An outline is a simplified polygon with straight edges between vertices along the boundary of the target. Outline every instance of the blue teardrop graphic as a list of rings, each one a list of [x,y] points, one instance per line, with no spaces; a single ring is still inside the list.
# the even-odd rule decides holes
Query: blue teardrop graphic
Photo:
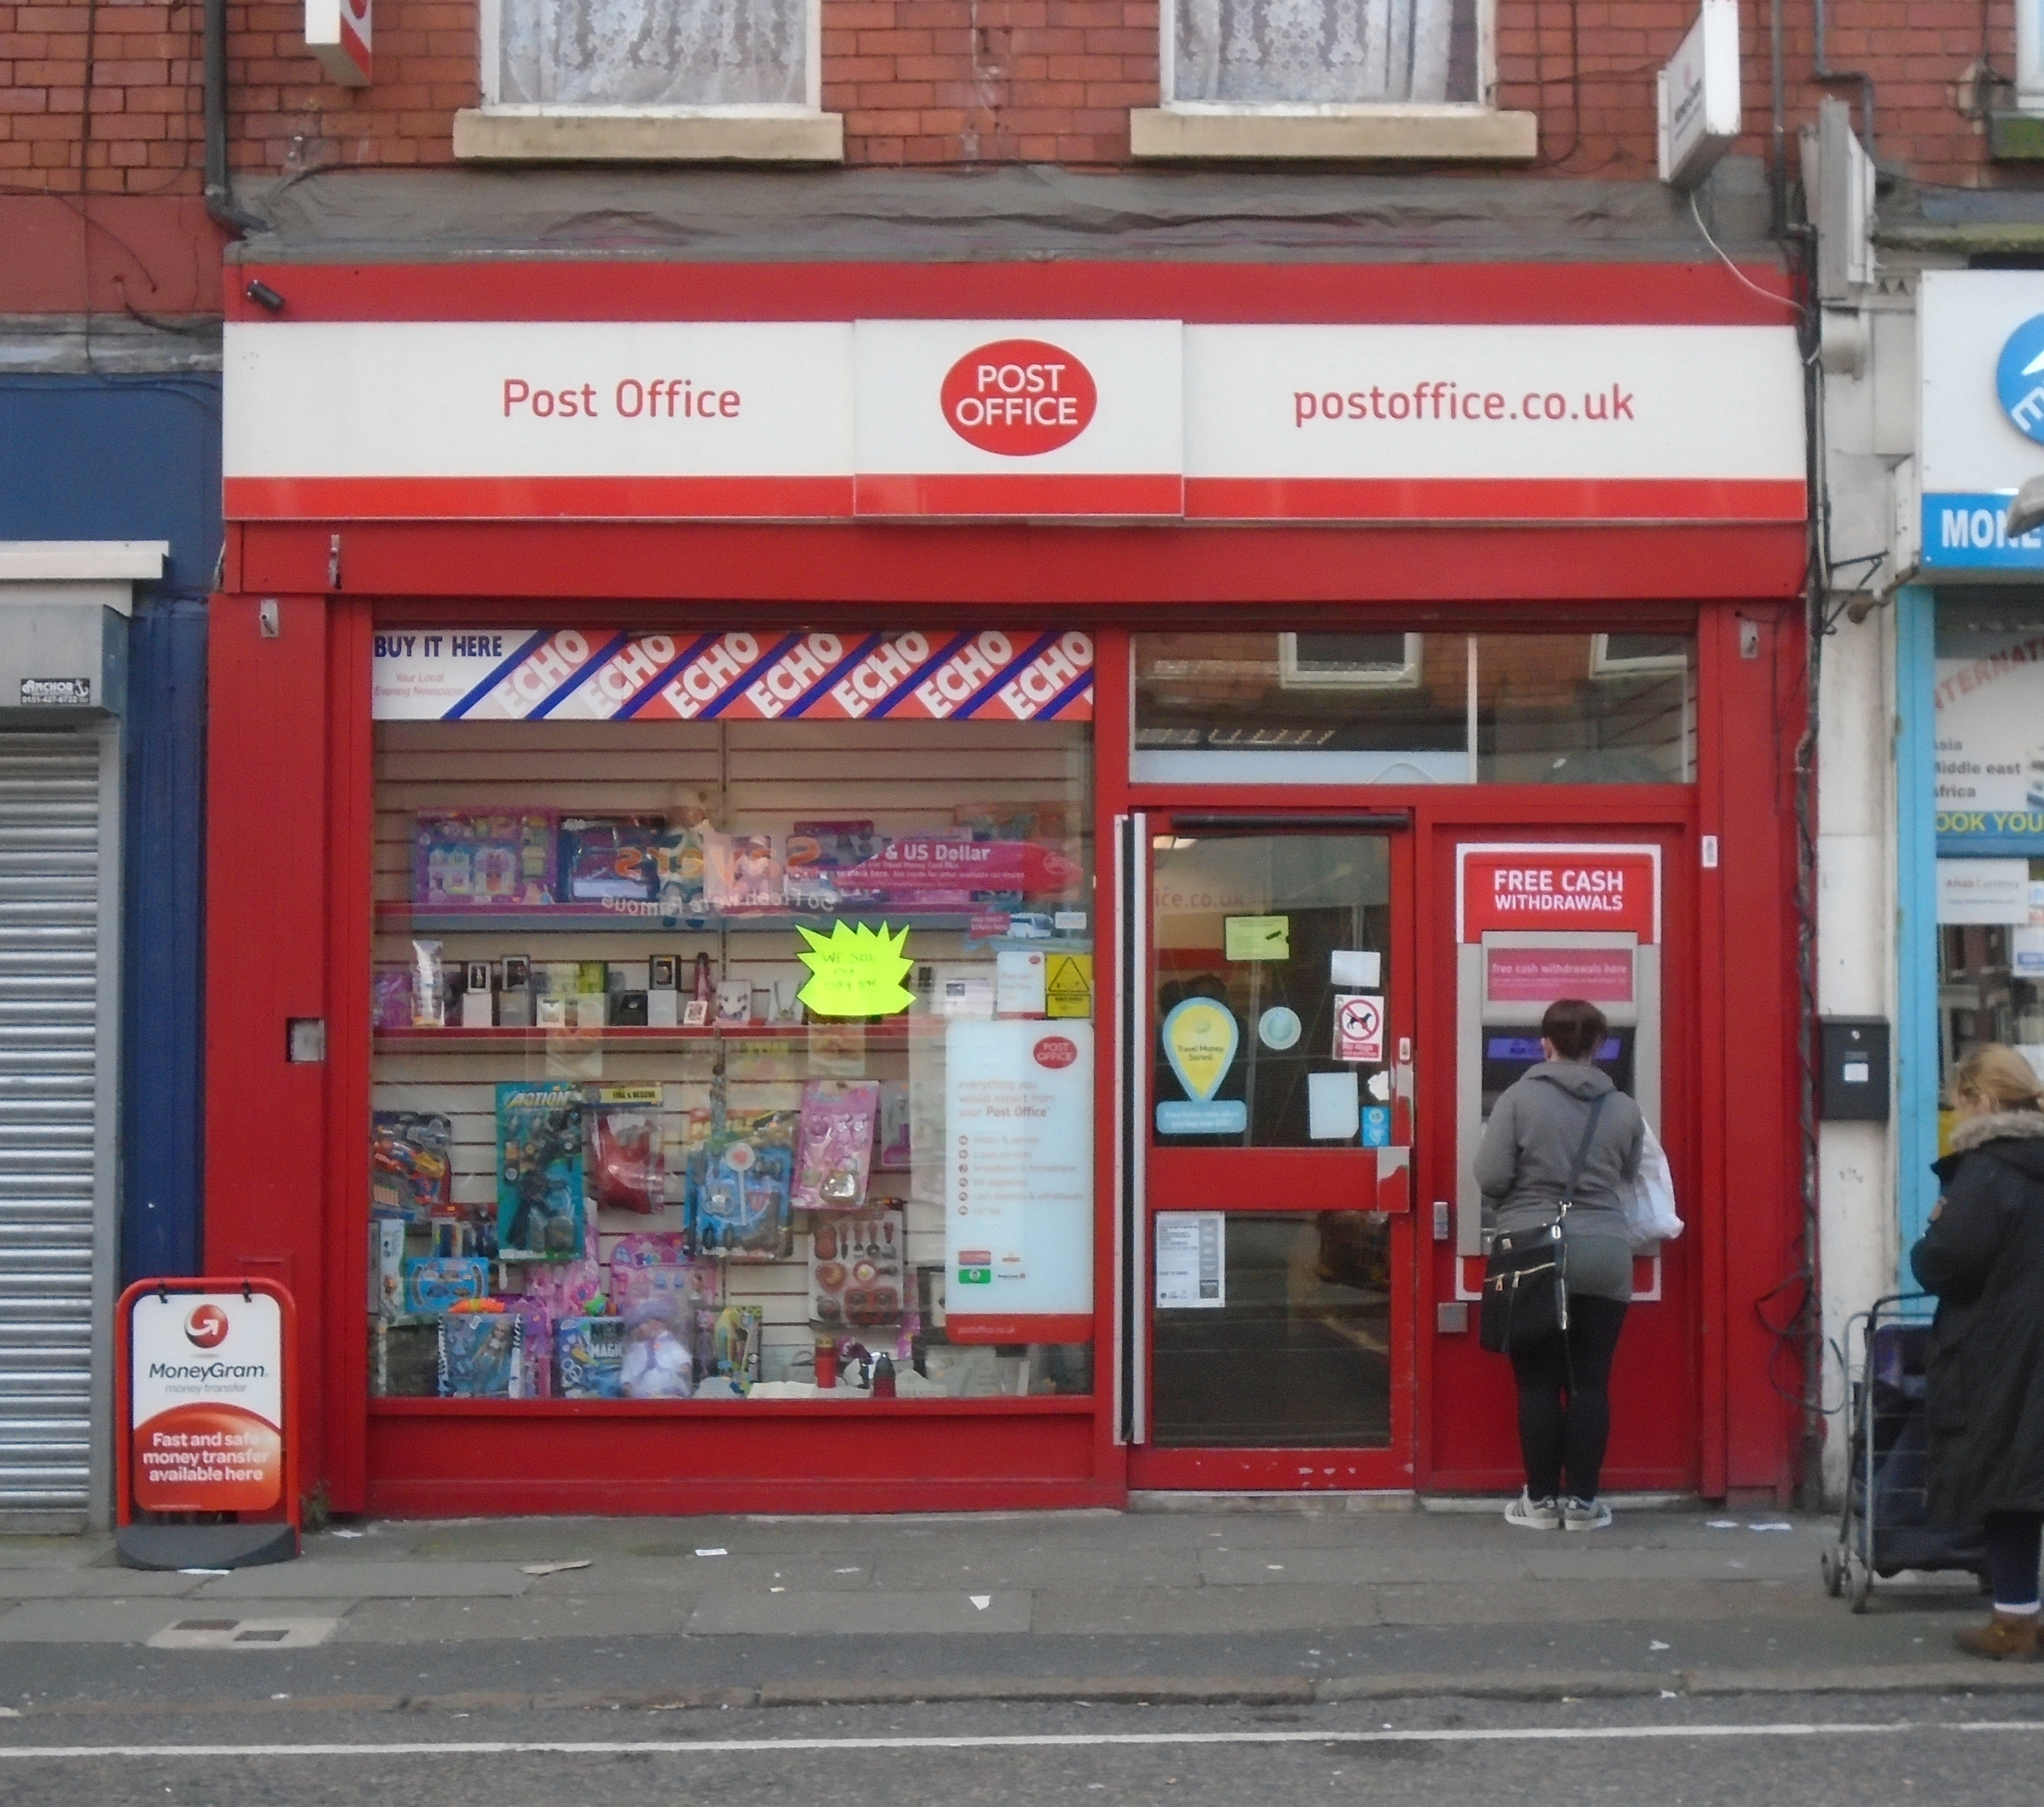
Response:
[[[1203,996],[1185,998],[1168,1013],[1159,1031],[1170,1068],[1190,1099],[1201,1102],[1210,1101],[1231,1069],[1239,1048],[1239,1028],[1232,1013],[1223,1002]]]

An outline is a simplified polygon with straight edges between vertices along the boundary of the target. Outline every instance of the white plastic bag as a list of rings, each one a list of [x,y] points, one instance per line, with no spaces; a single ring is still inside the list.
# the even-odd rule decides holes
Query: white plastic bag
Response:
[[[1677,1212],[1671,1172],[1666,1153],[1650,1125],[1642,1126],[1642,1146],[1639,1170],[1623,1198],[1624,1213],[1631,1246],[1635,1253],[1646,1253],[1681,1236],[1684,1226]]]

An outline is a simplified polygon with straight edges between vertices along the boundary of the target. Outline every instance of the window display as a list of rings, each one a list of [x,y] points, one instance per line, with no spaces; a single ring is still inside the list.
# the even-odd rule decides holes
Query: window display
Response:
[[[972,1398],[1091,1392],[1093,1328],[1091,648],[1078,634],[675,635],[560,632],[378,636],[375,677],[375,860],[369,1306],[371,1392],[383,1398],[601,1401]],[[1054,1159],[1009,1112],[1055,1128]],[[1009,1183],[1040,1165],[1043,1184]]]

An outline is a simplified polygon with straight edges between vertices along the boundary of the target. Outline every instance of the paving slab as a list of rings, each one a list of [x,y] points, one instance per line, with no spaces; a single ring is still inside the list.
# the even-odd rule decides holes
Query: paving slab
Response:
[[[697,1603],[696,1595],[643,1592],[637,1594],[572,1597],[529,1596],[513,1599],[381,1599],[366,1601],[352,1610],[340,1628],[336,1640],[344,1644],[411,1645],[484,1641],[524,1642],[566,1639],[602,1640],[638,1636],[678,1636]]]
[[[714,1593],[703,1597],[687,1624],[690,1636],[772,1635],[886,1635],[1027,1632],[1032,1628],[1031,1599],[1024,1592],[1003,1592],[982,1595],[982,1606],[966,1594],[929,1590],[890,1594],[810,1592],[770,1594]]]
[[[1410,1625],[1536,1624],[1609,1621],[1680,1624],[1687,1621],[1777,1617],[1815,1618],[1840,1610],[1815,1587],[1792,1590],[1779,1582],[1739,1582],[1641,1580],[1384,1586],[1376,1590],[1384,1624]]]
[[[71,1570],[44,1568],[8,1571],[0,1574],[0,1591],[16,1601],[48,1599],[135,1599],[179,1597],[192,1594],[209,1578],[183,1574],[178,1572],[88,1567]]]
[[[302,1557],[295,1562],[244,1568],[204,1583],[194,1597],[209,1600],[318,1597],[359,1599],[376,1598],[516,1597],[531,1590],[535,1582],[511,1563],[336,1561]]]
[[[1080,1592],[1045,1591],[1036,1594],[1032,1624],[1039,1633],[1102,1635],[1143,1633],[1159,1636],[1374,1626],[1382,1621],[1376,1590],[1366,1586],[1293,1586],[1251,1588],[1198,1588]]]
[[[1815,1553],[1781,1540],[1777,1544],[1754,1539],[1726,1548],[1642,1548],[1603,1544],[1585,1548],[1589,1538],[1576,1538],[1560,1545],[1544,1538],[1520,1559],[1523,1571],[1535,1579],[1558,1582],[1623,1580],[1654,1583],[1663,1581],[1782,1581],[1815,1586],[1819,1571]]]
[[[1351,1586],[1393,1582],[1447,1582],[1489,1580],[1504,1582],[1523,1578],[1528,1573],[1521,1551],[1458,1549],[1449,1547],[1420,1550],[1385,1549],[1362,1543],[1350,1547],[1303,1549],[1269,1546],[1248,1549],[1216,1547],[1200,1553],[1198,1577],[1211,1586]]]
[[[0,1536],[0,1571],[43,1568],[69,1569],[81,1567],[110,1556],[111,1539],[102,1534]]]
[[[189,1600],[45,1600],[25,1602],[0,1617],[0,1644],[144,1644],[172,1624],[182,1620],[217,1616],[196,1612]],[[288,1617],[296,1619],[337,1619],[348,1610],[349,1602],[295,1602],[265,1608],[265,1617]]]
[[[1201,1579],[1198,1551],[1184,1549],[1061,1547],[1016,1548],[989,1543],[967,1547],[947,1545],[940,1551],[916,1549],[883,1554],[874,1559],[871,1584],[878,1590],[964,1589],[970,1593],[997,1590],[1074,1590],[1092,1586],[1115,1590],[1196,1587]]]
[[[790,1591],[857,1591],[872,1583],[869,1564],[849,1552],[836,1559],[794,1553],[777,1556],[696,1557],[597,1556],[588,1567],[535,1578],[532,1592],[537,1595],[618,1594],[645,1591],[695,1595],[705,1592],[766,1591],[777,1587]]]

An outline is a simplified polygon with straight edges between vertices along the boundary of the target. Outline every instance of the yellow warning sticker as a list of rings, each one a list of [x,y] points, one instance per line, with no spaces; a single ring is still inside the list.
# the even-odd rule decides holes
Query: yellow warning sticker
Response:
[[[1093,964],[1091,955],[1052,953],[1047,956],[1046,987],[1046,1016],[1053,1018],[1091,1018],[1093,994]]]

